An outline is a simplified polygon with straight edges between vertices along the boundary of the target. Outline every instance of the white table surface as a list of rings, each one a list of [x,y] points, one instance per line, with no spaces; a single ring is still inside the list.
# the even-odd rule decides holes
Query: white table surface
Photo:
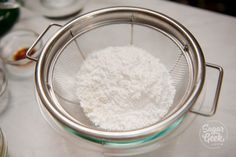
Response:
[[[236,18],[224,15],[165,1],[155,0],[92,0],[84,7],[82,12],[84,13],[92,10],[109,6],[127,5],[132,6],[139,6],[155,10],[163,13],[177,20],[189,29],[197,39],[203,49],[206,61],[218,64],[222,66],[225,72],[223,85],[219,103],[219,107],[215,116],[208,118],[198,116],[189,128],[178,138],[174,144],[145,155],[146,156],[190,156],[203,157],[207,156],[222,157],[233,156],[236,152],[236,125],[235,127],[236,113],[235,101],[236,93],[236,29]],[[7,137],[10,157],[44,157],[102,156],[101,154],[87,151],[71,145],[71,143],[65,140],[51,129],[41,115],[34,94],[34,80],[33,76],[23,79],[17,79],[8,75],[9,83],[10,101],[5,111],[0,116],[0,127],[4,130]],[[228,137],[221,148],[215,149],[209,149],[202,144],[199,137],[199,132],[201,125],[210,120],[216,120],[222,123],[228,131]],[[50,20],[45,18],[26,9],[21,9],[21,17],[14,29],[31,29],[39,33],[43,31],[51,22],[63,24],[70,19],[62,20]]]

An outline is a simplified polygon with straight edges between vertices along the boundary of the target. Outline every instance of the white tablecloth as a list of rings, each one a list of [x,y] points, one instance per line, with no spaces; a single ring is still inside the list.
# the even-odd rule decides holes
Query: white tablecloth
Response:
[[[222,90],[219,102],[219,107],[215,116],[208,118],[198,116],[189,128],[179,137],[175,143],[162,149],[145,155],[146,156],[196,156],[200,157],[211,156],[219,157],[226,156],[233,156],[236,152],[236,127],[235,123],[236,117],[236,109],[234,99],[236,95],[236,60],[236,18],[195,8],[166,1],[154,0],[91,0],[84,8],[82,12],[83,13],[96,9],[111,6],[124,6],[124,5],[145,7],[151,9],[161,12],[177,20],[189,29],[199,42],[203,50],[207,62],[212,62],[224,66],[225,74]],[[17,79],[9,75],[9,85],[10,101],[4,113],[0,114],[0,125],[5,132],[8,140],[9,152],[9,157],[47,157],[98,156],[102,156],[102,154],[90,152],[73,146],[50,128],[41,115],[35,98],[34,89],[34,80],[33,76],[23,79]],[[215,149],[209,149],[202,144],[199,137],[199,131],[202,125],[210,120],[216,120],[221,122],[228,131],[228,137],[221,148]],[[13,29],[31,29],[39,33],[43,31],[50,23],[58,23],[62,24],[66,23],[69,19],[63,20],[50,20],[28,10],[22,8],[21,13],[21,18]],[[210,93],[215,91],[210,90]]]

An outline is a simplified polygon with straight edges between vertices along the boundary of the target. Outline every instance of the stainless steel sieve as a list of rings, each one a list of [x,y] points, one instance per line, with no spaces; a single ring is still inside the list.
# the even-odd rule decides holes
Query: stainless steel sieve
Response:
[[[184,117],[189,112],[193,112],[200,115],[207,116],[213,116],[216,110],[223,76],[223,69],[219,66],[205,62],[202,51],[197,41],[191,33],[182,25],[168,16],[162,14],[148,9],[132,7],[111,7],[87,13],[76,18],[63,26],[56,24],[51,24],[38,38],[27,52],[27,57],[33,61],[37,62],[35,72],[35,82],[38,99],[48,113],[52,117],[66,130],[87,140],[95,142],[100,141],[103,145],[107,142],[115,142],[119,143],[138,140],[153,136],[164,131]],[[164,65],[168,68],[170,73],[174,80],[174,84],[176,88],[176,94],[173,105],[167,115],[160,121],[147,127],[128,131],[112,131],[104,130],[93,125],[85,116],[76,98],[73,80],[79,68],[86,56],[96,50],[110,46],[114,46],[129,45],[129,44],[142,48],[152,53],[152,55],[159,58]],[[219,77],[213,105],[209,113],[203,113],[199,110],[191,111],[193,106],[202,94],[205,78],[206,66],[213,68],[219,71]],[[46,43],[39,58],[32,56],[31,51],[49,29],[55,26],[61,27]]]

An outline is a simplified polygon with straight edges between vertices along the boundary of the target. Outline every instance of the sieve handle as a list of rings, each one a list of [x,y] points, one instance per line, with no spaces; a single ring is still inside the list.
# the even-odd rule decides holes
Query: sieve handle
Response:
[[[216,90],[215,92],[213,104],[211,110],[208,112],[204,112],[191,110],[189,110],[193,113],[203,116],[209,117],[213,116],[216,112],[218,104],[219,97],[221,89],[223,78],[223,68],[221,66],[214,64],[210,63],[206,63],[206,65],[207,67],[212,68],[218,70],[219,73],[218,78]]]
[[[38,58],[30,56],[32,55],[32,51],[33,49],[38,43],[50,28],[54,26],[62,27],[62,25],[56,24],[52,23],[54,24],[50,24],[39,36],[34,42],[31,47],[27,50],[26,55],[27,58],[33,61],[37,62],[38,60]]]

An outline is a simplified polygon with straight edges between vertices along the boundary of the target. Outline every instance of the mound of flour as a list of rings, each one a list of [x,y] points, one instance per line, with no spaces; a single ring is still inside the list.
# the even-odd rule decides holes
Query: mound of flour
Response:
[[[165,66],[158,59],[142,49],[132,46],[125,46],[123,47],[110,47],[94,52],[88,56],[78,71],[76,79],[76,96],[77,96],[81,106],[87,117],[98,127],[109,130],[120,130],[118,131],[136,129],[144,127],[159,121],[168,111],[173,102],[175,94],[175,89],[172,83],[172,79]]]

